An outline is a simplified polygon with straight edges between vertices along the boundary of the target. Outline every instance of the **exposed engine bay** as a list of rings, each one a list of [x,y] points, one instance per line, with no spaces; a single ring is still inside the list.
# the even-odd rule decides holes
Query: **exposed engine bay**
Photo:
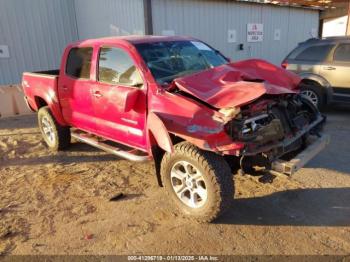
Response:
[[[291,151],[296,150],[303,146],[308,135],[313,134],[318,134],[325,119],[318,111],[310,101],[303,97],[297,94],[289,94],[281,96],[271,96],[267,95],[263,96],[256,101],[248,105],[241,107],[241,113],[226,125],[227,133],[236,141],[243,141],[246,145],[243,155],[248,156],[263,153],[268,159],[272,160],[281,156]]]

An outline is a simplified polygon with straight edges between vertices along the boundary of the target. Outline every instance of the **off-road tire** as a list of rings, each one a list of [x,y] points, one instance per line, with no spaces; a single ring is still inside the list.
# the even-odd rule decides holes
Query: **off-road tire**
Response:
[[[38,112],[38,125],[44,140],[49,149],[53,151],[57,151],[62,150],[66,148],[70,145],[71,139],[70,127],[62,126],[58,124],[56,120],[47,106],[44,107],[40,108]],[[49,121],[52,127],[54,138],[54,142],[50,143],[46,137],[45,133],[44,135],[42,120],[44,117]]]
[[[303,84],[301,88],[301,92],[308,91],[312,92],[316,95],[318,100],[317,105],[316,107],[321,111],[325,109],[326,105],[326,102],[324,90],[322,86],[318,85],[314,85],[306,84],[308,85]]]
[[[214,153],[202,150],[187,142],[182,142],[174,146],[174,153],[165,153],[161,163],[161,175],[162,181],[167,193],[185,217],[203,223],[212,221],[224,213],[232,202],[234,194],[234,189],[233,176],[227,163],[222,156],[217,155]],[[184,204],[177,196],[171,184],[171,169],[177,161],[186,161],[195,166],[203,175],[207,189],[207,199],[203,206],[199,208],[192,208]]]

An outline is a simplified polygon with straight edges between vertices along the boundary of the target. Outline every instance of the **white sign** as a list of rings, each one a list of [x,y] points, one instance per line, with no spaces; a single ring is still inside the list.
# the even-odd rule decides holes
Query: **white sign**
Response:
[[[237,41],[236,38],[236,30],[232,29],[229,29],[228,32],[228,43],[235,43]]]
[[[247,24],[247,42],[259,42],[263,41],[263,24],[252,23],[248,23],[250,24]]]
[[[173,30],[163,30],[162,33],[163,36],[174,36],[175,35],[175,31]]]
[[[274,40],[276,41],[280,41],[281,39],[281,30],[279,29],[275,29],[274,32]]]
[[[7,45],[0,45],[0,58],[8,58],[10,57],[9,53],[9,49]]]

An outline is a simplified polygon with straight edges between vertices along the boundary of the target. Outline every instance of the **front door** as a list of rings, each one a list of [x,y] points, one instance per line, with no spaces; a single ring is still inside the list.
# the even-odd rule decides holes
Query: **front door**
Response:
[[[103,136],[117,142],[141,149],[146,149],[146,136],[145,132],[146,114],[146,87],[143,83],[141,75],[130,54],[124,49],[117,47],[101,47],[98,55],[96,75],[96,83],[93,91],[93,101],[97,128],[97,132]]]

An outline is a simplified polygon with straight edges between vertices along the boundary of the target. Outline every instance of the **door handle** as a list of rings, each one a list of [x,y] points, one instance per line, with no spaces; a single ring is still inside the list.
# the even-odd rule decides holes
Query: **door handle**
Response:
[[[63,84],[62,89],[66,91],[67,89],[68,91],[68,88],[65,84],[64,86]]]
[[[327,67],[322,68],[325,70],[336,70],[336,68],[331,66],[327,66]]]
[[[98,98],[99,98],[103,96],[100,92],[101,91],[95,91],[93,92],[93,96],[94,96]]]

